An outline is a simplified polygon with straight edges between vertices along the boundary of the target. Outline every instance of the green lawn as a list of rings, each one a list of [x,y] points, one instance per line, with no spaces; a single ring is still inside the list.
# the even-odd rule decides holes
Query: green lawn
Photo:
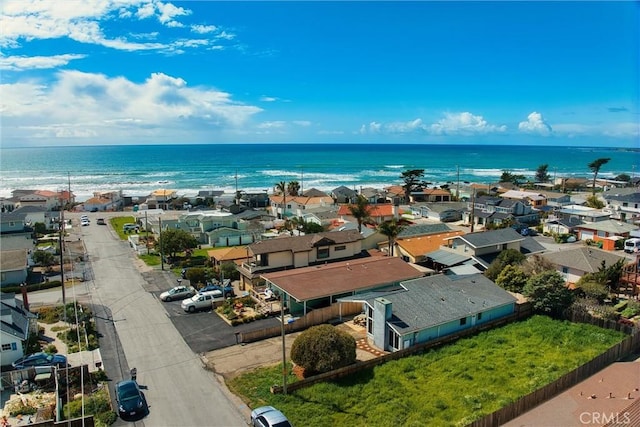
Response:
[[[288,416],[294,425],[315,426],[449,426],[464,425],[507,404],[561,376],[593,358],[624,338],[624,334],[588,325],[558,321],[542,316],[535,317],[476,335],[421,355],[412,356],[387,363],[335,382],[319,384],[299,390],[287,396],[270,394],[268,386],[282,383],[280,367],[262,368],[232,379],[228,384],[230,389],[241,397],[252,408],[266,404],[276,406]]]
[[[110,219],[109,221],[114,230],[116,231],[121,240],[127,240],[130,235],[123,232],[123,225],[127,223],[136,223],[135,217],[131,216],[123,216],[121,217],[115,217]]]

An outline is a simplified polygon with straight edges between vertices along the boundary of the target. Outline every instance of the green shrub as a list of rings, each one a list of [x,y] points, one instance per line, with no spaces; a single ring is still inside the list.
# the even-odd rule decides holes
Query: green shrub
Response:
[[[44,352],[50,354],[54,354],[58,353],[58,351],[57,347],[53,344],[49,344],[44,348]]]
[[[291,360],[296,364],[303,367],[305,371],[305,376],[331,371],[354,363],[356,359],[356,346],[355,339],[349,334],[330,325],[326,324],[312,327],[301,333],[295,340],[292,345],[291,352]]]
[[[97,392],[90,396],[86,396],[84,399],[84,415],[107,413],[111,412],[111,404],[108,393],[107,394],[105,387]],[[66,419],[71,419],[81,417],[83,413],[83,399],[76,399],[63,406],[63,417]],[[107,414],[105,417],[109,417]]]

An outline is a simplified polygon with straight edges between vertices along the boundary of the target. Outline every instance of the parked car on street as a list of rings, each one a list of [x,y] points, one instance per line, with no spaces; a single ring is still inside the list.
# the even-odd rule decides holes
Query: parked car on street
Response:
[[[104,218],[98,218],[96,222],[99,225],[106,225],[106,223]]]
[[[290,422],[282,412],[271,406],[263,406],[253,410],[251,413],[251,421],[253,427],[292,427]]]
[[[117,383],[115,387],[116,400],[118,407],[118,414],[122,417],[131,417],[135,416],[146,415],[148,411],[148,406],[145,398],[136,381],[132,380],[125,380]]]
[[[194,288],[190,286],[176,286],[160,294],[160,299],[167,302],[175,300],[180,300],[192,297],[196,292]]]
[[[198,310],[207,309],[213,309],[215,303],[220,303],[224,301],[222,291],[214,290],[203,293],[199,293],[190,298],[183,300],[181,304],[182,310],[192,313]]]
[[[31,367],[48,366],[53,366],[61,368],[68,367],[67,359],[66,356],[59,354],[51,354],[43,352],[40,352],[28,355],[21,358],[12,363],[12,366],[16,369],[23,369]]]

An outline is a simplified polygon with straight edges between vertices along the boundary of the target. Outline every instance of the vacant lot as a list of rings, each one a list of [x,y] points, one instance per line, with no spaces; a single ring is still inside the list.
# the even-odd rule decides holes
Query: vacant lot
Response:
[[[587,325],[552,320],[543,316],[535,316],[530,319],[463,339],[453,344],[422,354],[387,363],[336,382],[320,384],[300,390],[286,396],[269,394],[269,386],[283,382],[280,367],[265,368],[234,378],[229,384],[230,389],[243,398],[251,408],[267,404],[277,406],[291,419],[294,425],[317,426],[387,426],[391,425],[414,426],[447,426],[464,425],[503,406],[559,377],[593,358],[624,338],[623,334]]]

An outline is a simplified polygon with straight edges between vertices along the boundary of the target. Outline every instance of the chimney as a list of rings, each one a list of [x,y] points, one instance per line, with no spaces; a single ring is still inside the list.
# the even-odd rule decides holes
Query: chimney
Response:
[[[27,311],[29,311],[29,304],[28,300],[27,287],[26,283],[22,283],[20,287],[23,300],[24,309]]]

